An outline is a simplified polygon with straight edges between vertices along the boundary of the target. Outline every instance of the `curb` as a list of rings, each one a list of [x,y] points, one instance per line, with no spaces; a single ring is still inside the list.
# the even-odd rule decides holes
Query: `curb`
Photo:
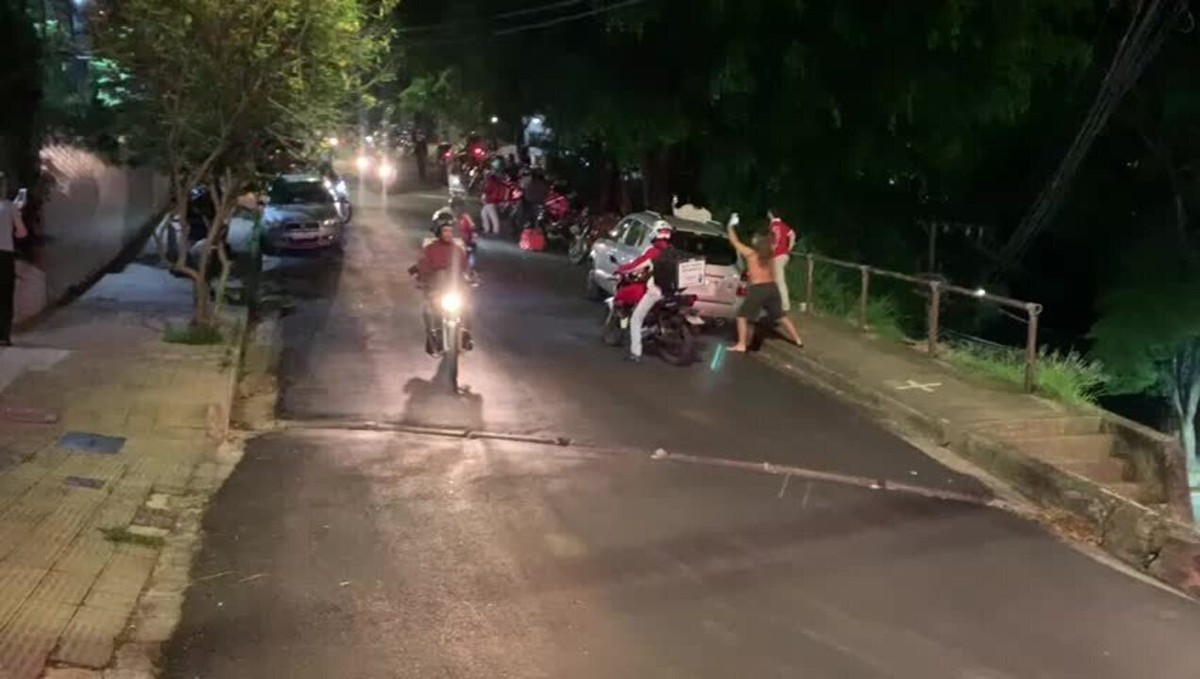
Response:
[[[1005,482],[1039,507],[1061,510],[1083,519],[1100,538],[1099,546],[1111,555],[1139,571],[1191,596],[1200,598],[1200,532],[1165,513],[1116,494],[1090,480],[1028,456],[1014,447],[986,434],[967,431],[951,422],[920,411],[877,389],[866,386],[802,353],[768,342],[760,353],[762,360],[771,365],[795,373],[809,383],[853,404],[897,420]]]

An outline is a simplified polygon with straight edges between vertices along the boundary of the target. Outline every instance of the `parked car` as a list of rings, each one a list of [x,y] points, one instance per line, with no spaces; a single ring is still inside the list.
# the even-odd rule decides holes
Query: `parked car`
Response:
[[[346,216],[344,212],[348,205],[338,200],[334,192],[326,186],[323,178],[316,174],[280,175],[270,182],[267,191],[268,200],[263,217],[263,252],[325,249],[337,249],[342,246]]]
[[[590,253],[586,285],[588,297],[596,301],[613,293],[615,286],[615,268],[637,257],[649,247],[653,224],[659,220],[665,220],[674,228],[670,245],[684,252],[705,258],[705,285],[698,289],[689,288],[687,292],[697,295],[696,307],[702,316],[715,319],[734,319],[741,303],[744,286],[742,280],[743,264],[722,227],[716,223],[691,221],[669,216],[661,216],[652,212],[638,212],[623,218],[612,231],[597,240]]]

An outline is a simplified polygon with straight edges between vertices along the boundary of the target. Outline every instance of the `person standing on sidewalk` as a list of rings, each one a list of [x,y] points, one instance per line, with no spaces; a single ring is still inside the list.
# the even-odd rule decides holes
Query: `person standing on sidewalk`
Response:
[[[775,280],[774,257],[774,243],[771,233],[760,233],[753,238],[753,246],[746,246],[736,234],[737,214],[730,219],[727,231],[730,242],[746,261],[749,288],[737,315],[737,343],[728,349],[733,352],[744,353],[750,349],[750,322],[757,323],[761,314],[765,311],[769,321],[783,329],[787,337],[798,346],[803,347],[803,342],[793,322],[783,311],[779,288]]]
[[[9,199],[7,178],[0,173],[0,346],[11,346],[11,328],[14,314],[16,273],[15,268],[15,248],[16,240],[23,239],[28,235],[21,215],[20,208]]]
[[[786,313],[790,310],[790,296],[787,283],[786,270],[790,257],[790,252],[794,248],[796,240],[796,233],[779,215],[779,211],[773,208],[768,210],[769,227],[772,246],[773,259],[772,259],[775,281],[781,297],[782,310]]]

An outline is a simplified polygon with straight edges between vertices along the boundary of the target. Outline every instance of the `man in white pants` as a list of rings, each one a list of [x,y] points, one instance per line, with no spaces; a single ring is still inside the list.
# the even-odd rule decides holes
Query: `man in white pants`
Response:
[[[790,298],[787,285],[786,270],[790,257],[791,250],[795,247],[796,233],[789,225],[780,218],[777,210],[773,208],[768,210],[769,228],[772,240],[774,257],[772,261],[774,269],[775,280],[779,290],[782,302],[782,308],[785,313],[790,310]]]

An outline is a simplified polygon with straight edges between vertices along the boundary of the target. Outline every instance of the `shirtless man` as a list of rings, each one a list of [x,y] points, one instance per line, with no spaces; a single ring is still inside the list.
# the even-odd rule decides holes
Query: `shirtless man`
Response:
[[[761,313],[765,310],[770,320],[781,328],[789,339],[802,348],[803,342],[792,320],[785,315],[779,290],[775,278],[773,244],[770,234],[757,234],[752,241],[752,246],[745,245],[738,237],[735,230],[736,217],[730,221],[728,228],[729,240],[746,261],[748,277],[750,285],[737,317],[737,344],[729,348],[735,352],[746,352],[749,345],[751,321],[757,321]]]

